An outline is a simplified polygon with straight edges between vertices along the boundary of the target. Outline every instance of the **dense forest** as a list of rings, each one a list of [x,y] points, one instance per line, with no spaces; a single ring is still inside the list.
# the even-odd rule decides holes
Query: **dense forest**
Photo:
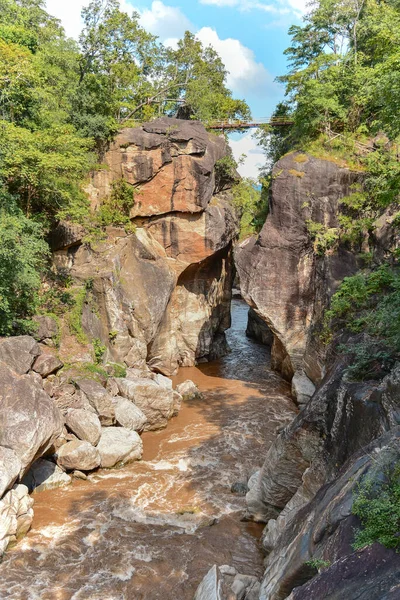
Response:
[[[26,318],[38,308],[38,292],[48,253],[46,234],[56,219],[67,218],[75,222],[101,225],[126,221],[126,209],[133,200],[131,190],[129,199],[125,190],[116,190],[112,201],[114,209],[107,208],[94,219],[88,218],[89,208],[83,188],[86,176],[101,160],[102,152],[118,130],[163,115],[199,119],[206,123],[212,119],[233,118],[247,119],[250,114],[246,101],[234,99],[226,84],[226,70],[218,55],[211,47],[206,48],[188,31],[175,50],[165,47],[139,25],[139,15],[134,13],[130,16],[120,11],[118,0],[94,0],[82,11],[84,26],[78,43],[66,37],[59,21],[45,12],[43,0],[0,0],[0,239],[0,335],[29,331],[31,324]]]

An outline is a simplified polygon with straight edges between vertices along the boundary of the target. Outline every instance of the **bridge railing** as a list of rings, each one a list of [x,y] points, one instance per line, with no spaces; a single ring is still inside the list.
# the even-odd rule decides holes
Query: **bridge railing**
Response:
[[[220,121],[213,121],[205,125],[210,129],[218,129],[222,130],[229,129],[242,129],[255,128],[259,127],[263,125],[280,126],[289,125],[293,124],[293,119],[288,117],[269,117],[265,118],[260,118],[254,119],[250,121],[234,120]]]

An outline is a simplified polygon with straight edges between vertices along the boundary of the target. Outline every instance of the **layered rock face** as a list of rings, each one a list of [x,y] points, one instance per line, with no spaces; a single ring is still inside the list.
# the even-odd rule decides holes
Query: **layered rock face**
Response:
[[[330,297],[344,277],[353,274],[358,268],[353,254],[341,248],[336,252],[321,258],[316,257],[307,227],[308,220],[324,224],[328,229],[338,226],[339,200],[351,193],[351,186],[360,179],[360,175],[329,161],[298,153],[292,153],[282,158],[274,167],[269,212],[266,222],[258,237],[247,239],[236,249],[235,260],[239,275],[242,295],[259,316],[265,321],[275,335],[272,350],[272,365],[290,380],[296,371],[304,373],[314,382],[320,381],[324,373],[324,360],[312,334],[312,327]]]
[[[122,130],[103,159],[108,168],[94,174],[88,190],[93,210],[110,195],[113,183],[122,180],[135,188],[135,202],[130,214],[137,231],[129,235],[119,228],[107,228],[107,240],[89,249],[83,242],[84,231],[61,223],[53,235],[52,240],[56,265],[68,269],[74,280],[83,283],[91,281],[90,302],[86,301],[83,313],[83,328],[91,339],[98,338],[107,346],[106,359],[140,368],[148,361],[155,370],[168,375],[173,374],[180,365],[188,365],[220,355],[224,350],[224,331],[229,325],[232,266],[231,246],[238,229],[237,218],[229,202],[229,189],[216,194],[215,163],[228,152],[224,138],[208,134],[200,123],[163,118],[138,128]]]

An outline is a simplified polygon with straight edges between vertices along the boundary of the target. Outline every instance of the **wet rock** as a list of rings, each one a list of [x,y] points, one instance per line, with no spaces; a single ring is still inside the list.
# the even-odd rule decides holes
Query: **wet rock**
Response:
[[[183,397],[176,391],[177,390],[173,391],[173,411],[172,416],[177,416],[179,413],[183,401]]]
[[[77,383],[78,388],[85,394],[90,404],[96,411],[99,417],[101,424],[105,426],[109,426],[115,423],[115,413],[111,395],[106,390],[101,384],[94,380],[90,379],[80,379]]]
[[[63,367],[63,363],[55,356],[52,354],[47,354],[43,353],[37,357],[34,363],[32,368],[35,372],[39,374],[44,378],[56,372]]]
[[[57,336],[58,334],[58,327],[57,323],[53,317],[42,315],[38,315],[33,318],[33,321],[37,324],[37,328],[34,334],[35,339],[40,342],[43,342]]]
[[[0,338],[0,362],[3,362],[19,375],[25,374],[30,370],[35,359],[40,353],[40,347],[33,337],[24,335],[26,336],[20,336],[5,338]]]
[[[4,446],[14,451],[21,462],[21,476],[23,476],[32,462],[44,453],[62,433],[63,420],[60,412],[46,392],[28,376],[20,376],[4,364],[0,363],[0,446]]]
[[[133,380],[121,378],[117,380],[121,396],[129,399],[143,412],[146,417],[147,422],[144,428],[145,431],[161,429],[166,427],[168,420],[172,417],[174,409],[174,404],[173,391],[164,387],[156,381],[149,379],[140,378]]]
[[[65,443],[57,452],[57,464],[62,468],[68,470],[73,470],[90,471],[100,466],[101,461],[99,451],[88,442],[79,440],[76,440]]]
[[[13,450],[0,446],[0,498],[3,496],[4,492],[12,486],[17,479],[21,470],[21,463],[18,457]]]
[[[147,419],[146,415],[131,401],[119,396],[113,398],[114,411],[115,409],[116,422],[123,427],[129,430],[140,432],[144,429]]]
[[[194,600],[224,600],[222,593],[222,576],[218,569],[217,565],[214,565],[205,576],[199,586],[194,596]]]
[[[201,396],[200,390],[194,382],[190,380],[186,380],[186,381],[176,386],[176,390],[182,397],[184,401],[188,401]]]
[[[243,482],[236,482],[232,484],[231,488],[231,492],[234,494],[242,496],[246,496],[246,495],[248,491],[248,487],[247,483]]]
[[[84,480],[88,480],[88,478],[86,474],[78,470],[74,470],[72,473],[72,477],[77,479]]]
[[[101,461],[101,467],[106,468],[110,468],[120,464],[125,464],[140,459],[143,451],[143,446],[141,438],[136,432],[128,430],[123,427],[110,427],[103,428],[101,437],[97,448],[99,452]]]
[[[66,418],[65,420],[67,428],[81,440],[87,441],[94,446],[96,446],[100,439],[101,433],[101,424],[97,415],[83,409],[68,409],[66,413]]]
[[[68,475],[54,463],[48,460],[42,459],[37,459],[32,465],[28,472],[23,479],[22,483],[27,486],[30,492],[48,490],[64,486],[71,483],[71,477]]]
[[[306,405],[315,392],[316,388],[312,381],[306,376],[304,372],[297,371],[294,375],[292,381],[292,394],[295,399],[300,406]]]
[[[3,497],[0,501],[0,557],[8,547],[15,543],[17,539],[29,531],[33,518],[33,499],[29,496],[28,489],[25,485],[18,484]]]
[[[273,343],[273,334],[271,330],[262,318],[258,316],[254,309],[250,307],[248,313],[248,321],[246,331],[247,336],[256,340],[267,346],[271,347]]]
[[[172,295],[156,336],[149,346],[148,359],[150,367],[168,376],[175,374],[180,366],[192,366],[197,363],[217,359],[228,352],[224,333],[230,326],[231,283],[233,275],[230,243],[227,247],[201,262],[190,266],[182,272]]]

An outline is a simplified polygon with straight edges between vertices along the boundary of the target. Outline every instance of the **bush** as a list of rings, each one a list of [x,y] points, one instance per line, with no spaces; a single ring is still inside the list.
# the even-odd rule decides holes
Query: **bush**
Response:
[[[352,277],[348,277],[344,279],[339,289],[332,297],[329,310],[325,312],[322,337],[329,343],[333,332],[340,329],[355,334],[363,334],[362,339],[351,345],[344,346],[340,349],[352,357],[352,363],[348,369],[348,373],[351,378],[359,380],[379,378],[390,370],[400,357],[400,273],[397,267],[392,267],[387,264],[382,264],[377,270],[361,272]]]
[[[363,528],[356,531],[355,540],[353,547],[357,549],[378,542],[388,548],[400,550],[400,466],[397,455],[397,463],[381,468],[382,457],[373,470],[363,480],[355,492],[352,510],[353,514],[359,517]]]

